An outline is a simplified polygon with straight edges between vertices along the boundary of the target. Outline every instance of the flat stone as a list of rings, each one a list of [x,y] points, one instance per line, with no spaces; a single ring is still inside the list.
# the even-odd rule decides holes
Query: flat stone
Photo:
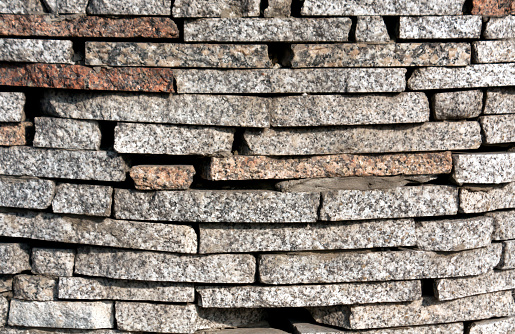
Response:
[[[141,190],[167,190],[188,189],[193,181],[193,176],[196,174],[194,166],[188,165],[139,165],[131,168],[130,175],[134,181],[136,189]]]
[[[292,0],[269,0],[268,2],[268,6],[264,11],[264,17],[290,17],[291,15],[292,4]]]
[[[486,95],[486,101],[484,109],[483,114],[508,114],[515,113],[515,89],[511,88],[506,88],[494,89],[496,88],[487,90]]]
[[[48,301],[44,302],[36,301],[22,301],[13,299],[10,304],[10,310],[9,314],[8,325],[12,326],[35,327],[67,328],[78,329],[91,329],[114,328],[114,314],[113,310],[114,306],[112,302],[82,302]]]
[[[478,122],[428,122],[423,124],[415,125],[381,126],[342,127],[283,129],[246,130],[244,134],[245,146],[241,153],[251,155],[316,155],[350,153],[378,153],[428,151],[435,151],[476,149],[480,147],[482,140]]]
[[[46,113],[57,117],[117,121],[155,123],[232,126],[243,127],[270,127],[268,99],[259,97],[249,96],[203,95],[155,94],[105,93],[100,94],[89,92],[74,93],[50,90],[43,93],[42,108]]]
[[[202,334],[289,334],[289,332],[286,332],[278,329],[265,327],[263,328],[246,328],[228,329],[217,331],[214,333],[209,332],[211,331],[203,332],[199,332]]]
[[[0,206],[3,207],[17,208],[34,209],[45,209],[49,207],[55,194],[56,187],[53,181],[34,178],[19,178],[0,176]]]
[[[515,15],[509,15],[504,17],[498,18],[492,18],[486,23],[486,27],[482,36],[487,39],[504,39],[515,38]]]
[[[485,320],[471,323],[469,327],[469,334],[488,334],[492,333],[503,334],[508,334],[515,330],[515,317],[509,317],[503,318],[489,320]]]
[[[508,211],[499,211],[488,213],[485,215],[493,219],[493,228],[492,240],[504,240],[515,239],[515,210],[510,210]]]
[[[42,63],[30,64],[2,63],[0,66],[0,85],[23,87],[56,88],[63,89],[95,90],[99,90],[147,92],[173,92],[173,77],[171,69],[165,68],[144,68],[140,67],[136,68],[131,67],[111,68],[95,68],[79,65],[57,64],[48,64]]]
[[[50,12],[54,14],[86,14],[86,8],[89,0],[43,0],[49,8]]]
[[[386,25],[382,17],[378,16],[357,16],[357,23],[355,33],[355,40],[358,42],[386,43],[390,41],[390,38],[387,29]]]
[[[11,147],[9,148],[0,148],[0,174],[6,175],[27,176],[32,176],[50,178],[77,179],[86,180],[113,181],[124,181],[126,177],[127,166],[123,159],[112,152],[100,151],[83,151],[53,150],[25,147]]]
[[[515,269],[515,240],[509,240],[503,242],[503,252],[501,258],[501,260],[497,267],[497,268],[505,270],[508,269]]]
[[[508,143],[515,142],[515,117],[514,113],[509,115],[492,115],[484,116],[480,117],[480,121],[482,129],[484,133],[485,143],[489,144]]]
[[[135,17],[117,18],[97,16],[71,16],[69,15],[56,17],[47,15],[6,15],[0,15],[0,35],[7,36],[34,36],[57,37],[92,37],[105,38],[109,37],[116,38],[175,38],[179,37],[179,32],[177,27],[171,19],[166,17]],[[59,0],[60,5],[65,1]]]
[[[419,17],[400,17],[398,37],[402,39],[479,39],[481,35],[482,23],[482,16],[421,16]]]
[[[332,93],[389,92],[401,92],[405,90],[405,75],[407,70],[402,68],[344,68],[340,69],[274,69],[252,70],[202,70],[190,69],[174,71],[178,93],[223,94],[242,93],[262,94],[267,93]]]
[[[9,62],[49,63],[60,63],[73,64],[73,45],[72,41],[58,40],[24,39],[20,39],[0,38],[0,61]]]
[[[91,185],[83,184],[72,184],[64,183],[57,186],[56,194],[52,202],[52,206],[53,212],[94,216],[103,216],[107,217],[111,215],[112,198],[113,188],[108,186]]]
[[[75,256],[75,249],[60,249],[38,248],[32,248],[32,273],[41,275],[67,277],[68,276],[73,276],[73,272]]]
[[[515,14],[515,4],[510,0],[474,0],[473,2],[472,15],[495,16],[503,16],[511,14]]]
[[[460,185],[465,183],[480,184],[495,184],[506,183],[515,181],[515,153],[503,152],[497,152],[493,153],[480,153],[458,154],[453,155],[454,169],[453,178]]]
[[[293,53],[292,68],[333,67],[397,67],[420,66],[465,66],[470,64],[471,52],[471,48],[469,44],[463,43],[401,43],[379,44],[355,44],[346,43],[344,44],[294,44],[292,47]]]
[[[115,280],[99,278],[61,277],[59,280],[59,299],[110,300],[156,301],[161,302],[186,303],[193,303],[195,298],[194,294],[195,292],[193,285],[187,284],[152,282],[131,281]]]
[[[11,124],[13,123],[5,124],[0,124],[0,146],[22,146],[27,144],[27,138],[29,137],[29,133],[33,126],[32,122],[20,122],[22,123]]]
[[[101,132],[98,122],[46,117],[34,117],[35,127],[34,147],[56,148],[80,150],[99,150],[101,142]]]
[[[115,127],[114,149],[120,153],[155,154],[180,155],[217,155],[230,154],[233,143],[235,130],[230,128],[201,127],[195,126],[179,126],[155,124],[120,123]]]
[[[460,212],[467,213],[475,213],[493,211],[503,209],[515,208],[515,183],[509,183],[505,185],[488,187],[476,188],[469,187],[467,188],[461,188],[459,197],[460,207]]]
[[[0,0],[0,13],[15,14],[33,14],[37,13],[40,14],[44,13],[44,9],[42,3],[38,0]]]
[[[58,242],[123,248],[142,249],[181,253],[197,253],[197,235],[192,227],[183,225],[137,222],[108,219],[91,219],[67,217],[46,213],[27,212],[23,213],[0,213],[0,236],[32,239]]]
[[[12,286],[13,276],[9,275],[0,275],[0,291],[1,293],[5,292],[12,291]]]
[[[215,18],[213,19],[203,19],[185,22],[184,27],[184,40],[187,42],[344,42],[348,40],[352,22],[349,18],[255,18],[251,19],[243,18]]]
[[[24,93],[16,92],[0,92],[0,122],[22,122],[25,118],[24,107],[26,100]]]
[[[480,90],[469,90],[467,91],[462,91],[438,93],[434,94],[432,99],[432,103],[434,110],[434,115],[437,120],[456,120],[479,117],[483,109],[483,92]]]
[[[408,81],[408,88],[414,90],[450,89],[459,88],[489,87],[496,86],[511,86],[515,85],[515,64],[479,64],[460,68],[432,67],[416,69]]]
[[[87,8],[87,13],[90,15],[130,15],[165,16],[170,16],[171,14],[172,0],[133,0],[129,3],[122,0],[89,0]]]
[[[498,41],[477,41],[473,43],[474,57],[474,63],[496,63],[511,62],[515,62],[515,40],[502,40]]]
[[[315,222],[317,218],[317,210],[319,205],[320,197],[319,193],[286,193],[256,190],[246,191],[205,190],[181,191],[139,192],[125,189],[116,189],[114,209],[116,218],[123,219],[197,222],[245,222],[249,223],[272,222]]]
[[[214,283],[232,283],[236,284],[253,283],[255,279],[256,263],[254,256],[247,254],[199,255],[181,256],[167,253],[131,251],[103,248],[79,248],[75,265],[75,273],[80,275],[95,276],[117,279],[151,281],[177,282]]]
[[[198,314],[197,327],[200,330],[207,330],[208,332],[216,329],[246,327],[256,327],[269,324],[264,320],[268,317],[266,311],[261,309],[224,309],[210,308],[206,309],[198,307],[197,310]]]
[[[292,322],[292,326],[294,330],[294,334],[360,334],[364,333],[369,334],[462,334],[464,331],[464,327],[462,323],[447,324],[411,327],[395,328],[391,329],[369,330],[365,332],[359,331],[350,331],[333,328],[307,323],[301,321],[297,322]]]
[[[0,243],[0,274],[17,274],[30,269],[30,257],[29,255],[30,251],[28,246],[24,244],[12,243]]]
[[[25,275],[18,275],[14,277],[13,288],[15,298],[21,300],[44,301],[49,301],[57,298],[57,279],[43,276]]]
[[[244,17],[258,17],[260,14],[260,0],[246,0],[244,1],[238,0],[175,0],[172,11],[174,17],[186,17],[190,18],[213,17],[223,17],[227,18]]]
[[[229,68],[271,68],[272,64],[268,56],[268,47],[264,45],[211,44],[134,43],[130,42],[86,42],[86,64],[96,66],[137,66],[160,67]]]
[[[494,244],[488,247],[454,253],[442,254],[425,251],[410,250],[396,251],[352,252],[308,253],[273,254],[259,254],[259,269],[260,281],[265,284],[301,284],[324,283],[380,281],[420,279],[470,276],[484,274],[498,264],[501,254],[502,245]]]
[[[0,333],[3,334],[119,334],[119,331],[107,329],[90,330],[64,329],[48,328],[44,329],[26,328],[4,327],[6,328],[0,328]]]

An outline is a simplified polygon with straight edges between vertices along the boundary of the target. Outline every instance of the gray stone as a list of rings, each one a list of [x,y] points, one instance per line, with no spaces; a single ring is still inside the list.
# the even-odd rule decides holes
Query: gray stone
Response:
[[[470,64],[471,52],[470,44],[462,43],[400,43],[378,44],[356,44],[345,43],[343,44],[296,44],[292,46],[293,53],[292,68],[335,67],[387,67],[430,66],[465,66]]]
[[[502,245],[494,244],[487,248],[483,248],[447,254],[440,254],[432,252],[414,250],[392,251],[356,252],[306,253],[274,254],[263,254],[259,256],[259,266],[260,282],[267,284],[300,284],[379,281],[420,279],[433,278],[458,277],[484,274],[498,264],[501,254]]]
[[[55,184],[53,181],[34,178],[19,178],[0,176],[0,206],[4,207],[34,209],[45,209],[49,207],[55,194]]]
[[[506,183],[515,181],[515,153],[503,152],[496,152],[494,153],[480,153],[458,154],[453,155],[454,172],[453,175],[454,180],[460,185],[465,183],[478,184],[495,184]]]
[[[10,147],[8,148],[0,148],[0,174],[6,175],[27,176],[32,176],[50,178],[77,179],[86,180],[113,181],[124,181],[126,177],[127,166],[123,159],[112,152],[107,151],[79,151],[42,149],[27,147]]]
[[[180,155],[215,155],[228,154],[231,152],[234,136],[234,129],[226,128],[163,125],[155,124],[119,123],[115,129],[115,139],[114,148],[117,152],[122,153],[155,154]]]
[[[399,38],[404,39],[479,39],[481,35],[482,23],[482,16],[468,16],[431,16],[409,17],[401,17],[399,25]]]
[[[246,328],[228,329],[217,331],[213,333],[212,331],[202,332],[198,333],[201,334],[289,334],[289,332],[286,332],[278,329],[265,327],[263,328]]]
[[[89,0],[87,9],[87,13],[91,15],[154,15],[170,16],[171,14],[172,0],[132,0],[130,3],[123,0]]]
[[[50,11],[54,14],[86,14],[86,8],[89,0],[43,0],[46,4]]]
[[[9,275],[0,275],[0,293],[11,291],[12,291],[12,286],[13,276]]]
[[[32,248],[32,273],[41,275],[67,277],[73,275],[74,262],[75,258],[75,249],[60,249],[38,248]]]
[[[111,211],[113,188],[108,186],[91,185],[83,184],[74,184],[64,183],[57,186],[56,194],[52,202],[52,208],[54,212],[59,213],[77,214],[81,215],[98,216],[103,216],[107,217],[111,215]]]
[[[174,17],[189,17],[193,18],[206,17],[224,17],[228,18],[241,17],[256,17],[260,15],[260,0],[179,0],[175,0],[172,12]]]
[[[503,251],[500,262],[497,267],[497,268],[505,270],[508,269],[515,269],[515,240],[509,240],[502,243],[503,247]]]
[[[61,277],[59,280],[59,299],[111,300],[155,301],[162,302],[185,303],[194,302],[195,297],[194,294],[195,291],[193,285],[187,284],[152,282],[131,281],[115,280],[99,278]]]
[[[57,279],[43,276],[25,275],[18,275],[14,277],[13,288],[14,298],[22,300],[43,301],[49,301],[57,298]]]
[[[468,91],[462,91],[438,93],[433,95],[432,102],[434,110],[434,115],[437,120],[450,120],[472,118],[478,117],[481,113],[483,108],[483,92],[480,90],[470,90]]]
[[[490,18],[486,25],[484,33],[484,37],[488,39],[504,39],[515,38],[515,15],[509,15],[504,17],[494,17]]]
[[[25,328],[20,328],[7,327],[3,328],[0,328],[0,333],[3,334],[120,334],[120,332],[115,330],[104,329],[94,330],[87,330],[81,329],[83,330],[73,329],[61,329],[49,328],[45,329]]]
[[[515,183],[509,183],[504,185],[478,188],[473,187],[461,188],[459,197],[460,207],[460,212],[467,213],[476,213],[492,211],[502,209],[515,208]]]
[[[386,25],[382,17],[378,16],[357,16],[357,23],[355,33],[355,40],[358,42],[386,43],[390,41],[390,38],[387,30]]]
[[[473,43],[474,57],[475,63],[494,63],[511,62],[515,62],[515,40],[502,40],[500,41],[477,41]]]
[[[484,133],[485,143],[489,144],[508,143],[515,142],[515,114],[508,115],[492,115],[484,116],[480,117],[480,121],[482,129]]]
[[[191,69],[174,71],[178,93],[201,93],[213,94],[250,93],[254,94],[275,93],[348,93],[375,92],[401,92],[405,90],[405,79],[406,69],[400,68],[343,68],[341,69],[274,69],[252,70],[201,70]]]
[[[243,153],[250,155],[313,155],[351,153],[377,153],[456,150],[473,149],[479,148],[482,143],[479,122],[428,122],[420,125],[376,126],[314,128],[246,130],[244,134],[245,144]]]
[[[43,99],[42,106],[46,113],[59,117],[85,119],[134,122],[203,125],[235,126],[242,127],[269,127],[268,104],[268,99],[251,96],[199,95],[157,94],[107,93],[73,92],[51,91],[45,92]]]
[[[6,297],[2,296],[0,296],[0,323],[2,326],[2,327],[6,324],[8,315],[9,307],[9,302]],[[0,330],[1,331],[2,331],[1,327]]]
[[[506,318],[502,318],[490,320],[486,320],[477,322],[473,322],[469,327],[469,334],[489,334],[493,333],[500,334],[509,334],[515,332],[515,317],[510,317]]]
[[[26,100],[24,93],[16,92],[0,92],[0,122],[22,122],[25,118],[24,111],[24,107]]]
[[[42,3],[38,0],[0,0],[0,13],[5,14],[44,14],[44,9]]]
[[[200,224],[200,242],[199,253],[249,253],[275,251],[294,251],[348,249],[360,249],[384,247],[403,247],[416,245],[415,221],[409,219],[404,220],[390,220],[368,221],[352,223],[345,222],[331,223],[318,222],[310,225],[261,224],[257,225],[241,224]]]
[[[206,308],[197,308],[198,315],[197,326],[199,330],[208,330],[239,327],[257,327],[269,324],[265,320],[267,316],[266,311],[261,309],[228,309]]]
[[[241,284],[254,282],[256,267],[256,261],[253,255],[247,254],[210,255],[204,256],[196,255],[182,256],[166,253],[130,251],[102,248],[80,248],[76,258],[75,269],[76,274],[91,276],[98,276],[116,279],[154,281],[210,283],[230,283]]]
[[[0,61],[7,62],[18,62],[41,63],[60,63],[73,64],[73,42],[64,40],[36,39],[18,39],[0,38]]]
[[[409,327],[388,329],[373,330],[369,330],[365,332],[361,331],[353,331],[343,330],[302,322],[304,321],[296,321],[291,323],[294,330],[294,334],[364,334],[362,333],[371,334],[462,334],[464,331],[464,327],[462,323],[447,324],[424,326]]]
[[[500,211],[488,213],[487,212],[486,216],[493,218],[493,228],[492,240],[504,240],[515,239],[515,213],[514,209],[509,211]]]
[[[415,90],[448,89],[461,88],[487,87],[498,86],[511,86],[515,85],[515,64],[478,64],[460,68],[432,67],[416,69],[408,81],[408,88]]]
[[[35,128],[34,147],[56,148],[82,150],[96,150],[100,149],[101,139],[101,132],[98,122],[46,117],[35,117]]]
[[[412,301],[420,298],[422,294],[420,281],[401,281],[399,282],[357,283],[322,285],[308,285],[275,287],[253,286],[221,287],[197,287],[196,290],[199,295],[199,306],[207,308],[267,308],[321,306],[361,304],[391,302],[397,302]]]
[[[27,301],[11,300],[8,325],[12,326],[35,327],[67,328],[76,329],[91,329],[114,328],[113,302],[80,302],[48,301],[44,302],[36,301]]]
[[[186,253],[197,253],[197,235],[192,227],[183,225],[137,222],[106,219],[91,219],[67,217],[46,213],[0,213],[0,236],[24,238],[67,243],[74,243],[123,248],[143,249],[169,252]]]
[[[292,0],[269,0],[268,3],[268,7],[265,9],[264,14],[265,17],[290,17],[291,15],[292,4]]]
[[[12,243],[0,243],[0,274],[16,274],[31,269],[30,262],[30,256],[29,254],[30,250],[28,246],[24,244]]]
[[[251,19],[245,18],[216,18],[212,19],[203,19],[185,22],[184,27],[184,41],[189,42],[301,42],[344,42],[348,40],[352,22],[349,18],[255,18]]]
[[[495,89],[496,88],[487,90],[485,107],[483,113],[486,114],[508,114],[515,113],[515,89],[511,88],[507,88]]]

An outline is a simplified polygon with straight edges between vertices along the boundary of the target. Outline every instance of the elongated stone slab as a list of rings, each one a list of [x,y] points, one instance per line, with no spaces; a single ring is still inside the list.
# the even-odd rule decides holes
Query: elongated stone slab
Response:
[[[501,211],[486,213],[486,216],[493,218],[493,228],[492,240],[504,240],[515,239],[515,210],[510,210],[508,211]]]
[[[515,89],[511,88],[506,88],[494,89],[496,88],[487,90],[486,95],[486,101],[484,110],[482,114],[508,114],[515,113]]]
[[[452,324],[447,324],[423,326],[397,328],[374,330],[369,330],[364,333],[369,334],[462,334],[464,331],[464,327],[462,323],[456,323]],[[292,326],[295,334],[362,334],[362,331],[354,331],[344,330],[307,323],[301,321],[299,322],[292,322]],[[19,333],[11,333],[15,334]]]
[[[178,93],[222,94],[245,93],[342,93],[347,92],[351,93],[368,92],[401,92],[405,90],[405,77],[406,69],[400,68],[347,68],[343,69],[281,69],[245,70],[199,70],[191,69],[174,71]]]
[[[20,39],[0,38],[0,61],[9,62],[49,63],[58,63],[73,64],[73,43],[70,41],[62,40]]]
[[[416,242],[415,222],[411,220],[383,220],[377,221],[358,222],[353,224],[345,223],[320,223],[309,225],[302,225],[264,224],[260,225],[238,224],[229,225],[223,224],[201,224],[200,229],[200,244],[199,253],[249,253],[275,251],[293,251],[316,250],[345,249],[359,249],[383,247],[391,247],[414,246]]]
[[[470,64],[471,52],[470,45],[465,43],[402,43],[380,44],[297,44],[292,46],[293,53],[292,68],[317,67],[394,67],[417,66],[465,66]]]
[[[247,283],[253,283],[256,269],[256,261],[253,255],[247,254],[233,254],[200,256],[196,255],[182,256],[166,253],[131,251],[103,248],[79,248],[75,265],[75,273],[90,276],[97,276],[116,279],[173,282],[224,283],[242,284]]]
[[[33,129],[33,124],[30,122],[22,122],[15,124],[10,123],[8,124],[0,124],[0,146],[22,146],[27,144],[27,140],[29,136],[29,131]]]
[[[475,213],[493,211],[501,209],[515,208],[515,183],[509,183],[505,185],[493,187],[473,188],[460,188],[460,212],[467,213]]]
[[[122,0],[91,0],[88,2],[87,13],[91,15],[130,15],[167,16],[171,15],[172,0],[132,0],[130,3]]]
[[[399,38],[404,39],[479,39],[481,35],[482,23],[482,16],[418,16],[416,17],[401,17],[399,24]]]
[[[479,116],[483,109],[483,92],[480,90],[469,90],[465,91],[448,92],[433,94],[432,102],[434,109],[434,115],[437,120],[445,120],[474,118]]]
[[[180,225],[136,222],[107,219],[90,219],[67,217],[45,213],[29,213],[0,213],[0,235],[3,236],[69,243],[73,243],[111,247],[141,249],[181,253],[197,253],[197,237],[195,231],[189,226]]]
[[[501,258],[501,260],[497,268],[502,269],[515,269],[515,240],[509,240],[503,242],[503,252]]]
[[[409,250],[401,251],[359,252],[307,253],[277,254],[264,254],[259,256],[259,273],[261,282],[267,284],[301,284],[324,283],[380,281],[471,276],[483,274],[498,264],[501,255],[502,245],[494,244],[489,247],[442,255],[433,252]]]
[[[0,243],[0,274],[16,274],[22,272],[31,268],[30,263],[29,248],[26,244],[12,243]]]
[[[0,148],[0,174],[6,175],[27,176],[32,176],[50,178],[77,179],[86,180],[113,181],[125,181],[127,167],[123,159],[112,152],[100,151],[84,151],[52,150],[27,147],[11,147],[9,148]]]
[[[26,100],[24,93],[16,92],[0,92],[0,122],[22,122],[25,118],[24,107]]]
[[[502,40],[500,41],[477,41],[473,43],[474,56],[473,54],[475,63],[496,63],[511,62],[515,62],[515,40]]]
[[[460,154],[453,155],[454,170],[453,177],[458,184],[470,183],[475,184],[495,184],[506,183],[515,181],[515,153],[500,152],[498,153],[482,153]]]
[[[153,282],[127,281],[98,278],[62,277],[59,280],[58,292],[60,299],[112,300],[154,301],[163,302],[186,303],[194,302],[194,295],[195,291],[193,285],[188,284],[184,284]]]
[[[45,117],[35,117],[35,133],[33,146],[37,147],[56,148],[80,150],[99,150],[101,142],[101,132],[98,122]]]
[[[259,308],[296,307],[342,305],[375,303],[412,301],[421,297],[421,281],[401,281],[399,282],[362,283],[356,283],[329,285],[313,285],[270,287],[249,286],[235,287],[197,287],[196,291],[200,295],[199,306],[203,307],[230,308]]]
[[[429,67],[427,68],[416,69],[408,81],[408,87],[413,90],[451,89],[456,88],[490,87],[495,86],[511,86],[515,85],[515,64],[478,64],[460,68]]]
[[[107,217],[111,215],[112,198],[113,188],[108,186],[91,185],[83,184],[72,184],[66,183],[57,185],[56,194],[52,202],[52,206],[53,212],[94,216],[103,216]]]
[[[44,302],[12,300],[10,306],[8,325],[13,326],[61,328],[84,329],[114,328],[114,316],[113,312],[114,304],[111,302],[80,302],[48,301]]]
[[[117,152],[122,153],[155,154],[180,155],[208,155],[229,154],[232,149],[234,134],[235,129],[207,127],[193,127],[151,124],[123,123],[119,123],[115,129],[115,139],[114,148]]]
[[[348,18],[256,18],[252,19],[242,18],[216,18],[214,19],[203,19],[185,22],[184,29],[184,38],[186,42],[343,42],[348,40],[352,21]]]
[[[482,116],[480,119],[481,126],[483,130],[485,137],[485,142],[489,144],[508,143],[515,142],[515,117],[514,113],[509,115],[496,115]]]
[[[31,257],[32,263],[32,273],[41,275],[52,276],[57,276],[64,277],[73,275],[73,271],[75,256],[75,249],[59,249],[37,248],[33,248]]]
[[[512,1],[496,0],[474,0],[473,3],[472,14],[476,15],[491,16],[503,16],[511,14],[515,14],[515,5]]]
[[[137,190],[167,190],[188,189],[193,181],[193,177],[195,174],[195,169],[193,165],[139,165],[131,168],[130,175],[134,182]]]
[[[476,122],[428,122],[420,125],[411,125],[363,127],[335,127],[302,129],[280,129],[246,130],[244,134],[245,144],[243,153],[250,155],[312,155],[354,153],[380,153],[401,152],[476,149],[481,145],[480,125]]]
[[[20,208],[31,209],[45,209],[50,206],[56,190],[55,184],[53,181],[34,178],[17,178],[0,176],[0,207]]]
[[[19,14],[33,14],[37,13],[40,14],[44,13],[44,9],[41,1],[37,0],[2,0],[0,3],[0,13]]]
[[[491,333],[504,334],[508,334],[515,330],[515,317],[508,317],[506,318],[502,318],[490,320],[485,320],[471,323],[469,329],[469,334],[487,334]]]
[[[190,0],[175,0],[172,12],[174,17],[200,18],[203,17],[224,17],[228,18],[241,17],[258,17],[260,14],[260,0],[249,0],[245,1],[237,0]]]
[[[390,41],[390,37],[385,23],[382,17],[378,16],[358,16],[357,21],[355,33],[355,40],[358,42],[386,43]]]
[[[483,36],[488,39],[504,39],[515,38],[515,15],[509,15],[504,17],[498,18],[492,18],[486,23],[486,27]]]
[[[37,301],[49,301],[57,299],[57,280],[58,279],[44,276],[30,275],[15,275],[13,282],[14,299]]]

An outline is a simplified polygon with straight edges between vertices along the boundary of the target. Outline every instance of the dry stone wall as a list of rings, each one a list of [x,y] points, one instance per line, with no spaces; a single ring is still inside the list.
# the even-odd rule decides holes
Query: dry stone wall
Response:
[[[514,334],[515,330],[515,0],[503,0],[0,0],[0,334],[220,333],[227,334]]]

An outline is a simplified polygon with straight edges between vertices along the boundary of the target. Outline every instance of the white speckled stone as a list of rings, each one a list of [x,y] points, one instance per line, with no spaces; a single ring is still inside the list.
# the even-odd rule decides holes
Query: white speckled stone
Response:
[[[37,248],[32,248],[32,273],[41,275],[67,277],[73,275],[74,262],[75,258],[75,249],[59,249]],[[0,221],[2,221],[1,217]]]
[[[515,269],[515,240],[509,240],[507,241],[503,241],[502,246],[503,244],[503,251],[499,265],[496,267],[499,269],[504,269],[502,270],[511,269]]]
[[[0,0],[0,13],[5,14],[43,14],[44,10],[43,6],[40,0]]]
[[[2,296],[0,296],[0,324],[2,324],[2,328],[3,327],[7,320],[9,307],[9,302],[6,297]],[[1,327],[0,330],[1,331],[2,331]]]
[[[509,15],[504,17],[494,17],[490,18],[486,25],[486,28],[484,32],[484,37],[488,39],[504,39],[515,38],[515,15]]]
[[[50,11],[54,14],[86,14],[86,8],[89,0],[43,0],[48,6]]]
[[[89,0],[87,9],[87,13],[91,15],[143,15],[156,16],[158,15],[167,16],[171,15],[172,0],[132,0],[128,2],[124,0]]]
[[[435,325],[425,326],[407,327],[387,329],[369,330],[365,332],[361,331],[352,331],[317,325],[300,321],[295,321],[291,323],[294,330],[294,334],[364,334],[362,333],[371,334],[463,334],[464,331],[464,327],[462,323]],[[19,333],[11,333],[15,334]]]
[[[111,215],[111,211],[113,188],[108,186],[91,185],[83,184],[72,184],[66,183],[57,185],[57,191],[52,203],[53,212],[94,216],[103,216],[107,217]]]
[[[0,122],[21,122],[25,120],[24,107],[26,100],[24,93],[16,92],[0,92]]]
[[[459,197],[460,207],[460,212],[467,213],[475,213],[493,211],[503,209],[515,208],[515,183],[509,183],[501,186],[497,186],[477,188],[461,188]]]
[[[0,274],[16,274],[31,269],[30,262],[30,251],[29,247],[25,244],[13,243],[0,243]]]
[[[56,187],[53,181],[34,178],[20,178],[0,176],[0,206],[4,207],[32,209],[45,209],[49,207],[54,196]]]
[[[511,210],[507,211],[498,211],[485,214],[493,219],[493,224],[494,228],[492,236],[492,240],[504,240],[515,239],[515,210]]]
[[[101,142],[101,132],[98,122],[56,118],[44,117],[35,117],[35,135],[33,143],[34,147],[59,148],[65,149],[86,150],[99,150]]]
[[[60,63],[73,64],[73,45],[72,41],[43,39],[16,39],[0,38],[0,61],[7,62],[49,63]]]
[[[491,333],[500,334],[509,334],[515,332],[515,317],[508,317],[506,318],[502,318],[490,320],[485,320],[471,323],[469,327],[469,334],[493,334]]]
[[[382,17],[378,16],[357,16],[357,23],[355,33],[355,38],[357,42],[365,42],[382,43],[386,43],[390,41],[390,38],[387,30],[386,25]]]
[[[482,129],[484,133],[486,143],[489,144],[510,143],[515,142],[515,114],[511,114],[507,115],[492,115],[484,116],[480,117],[480,121]]]
[[[174,17],[186,17],[190,18],[213,17],[256,17],[260,15],[260,0],[175,0],[172,11]]]
[[[515,181],[515,153],[499,152],[493,153],[481,153],[459,154],[454,154],[453,159],[454,169],[453,178],[460,185],[465,183],[478,184],[495,184],[506,183]]]
[[[44,276],[32,275],[15,275],[13,282],[13,286],[14,298],[21,300],[44,301],[49,301],[57,299],[57,280],[58,279]]]
[[[508,114],[515,113],[515,89],[511,88],[506,88],[494,89],[496,88],[487,90],[486,95],[486,101],[484,110],[483,114]]]
[[[474,53],[473,55],[475,63],[494,63],[511,62],[515,62],[515,40],[502,40],[500,41],[477,41],[473,43],[473,49]]]
[[[474,38],[476,39],[480,38],[482,25],[482,16],[468,16],[431,16],[409,17],[401,17],[399,25],[399,38],[404,39],[459,39],[466,38],[470,39]]]
[[[432,100],[434,115],[437,120],[448,120],[473,118],[477,117],[481,114],[483,107],[483,92],[480,90],[469,90],[465,91],[447,92],[434,94]]]

